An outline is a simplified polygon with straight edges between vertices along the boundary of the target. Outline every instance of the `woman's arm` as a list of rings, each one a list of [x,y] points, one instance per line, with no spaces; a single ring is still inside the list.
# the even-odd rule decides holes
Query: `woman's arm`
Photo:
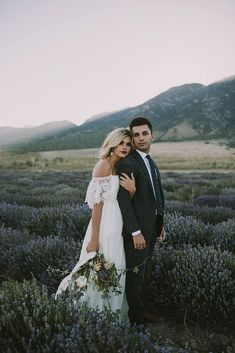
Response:
[[[101,218],[102,212],[103,204],[101,201],[99,204],[95,204],[93,207],[92,212],[91,226],[92,224],[92,234],[91,239],[86,248],[87,252],[98,251],[99,249],[99,231]]]
[[[91,239],[87,245],[86,249],[88,253],[94,251],[98,251],[99,249],[99,235],[101,218],[102,214],[103,203],[101,200],[101,202],[94,204],[92,210],[91,224],[92,228],[92,232]],[[110,175],[111,171],[110,170],[110,164],[105,160],[99,160],[93,170],[93,177],[97,178],[101,177],[105,177],[109,175]]]

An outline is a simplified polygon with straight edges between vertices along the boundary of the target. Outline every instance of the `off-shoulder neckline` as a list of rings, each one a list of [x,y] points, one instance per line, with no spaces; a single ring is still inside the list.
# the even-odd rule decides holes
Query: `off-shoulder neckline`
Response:
[[[119,175],[110,174],[110,175],[102,177],[93,177],[92,175],[92,179],[105,179],[113,177],[119,177]]]

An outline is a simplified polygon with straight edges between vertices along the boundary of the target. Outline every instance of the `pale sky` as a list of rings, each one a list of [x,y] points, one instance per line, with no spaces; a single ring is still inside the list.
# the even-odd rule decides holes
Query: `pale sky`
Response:
[[[35,126],[48,122],[66,120],[79,124],[93,115],[138,105],[174,86],[196,82],[207,85],[213,82],[235,74],[235,0],[0,0],[0,126],[8,126],[21,127],[30,125]]]

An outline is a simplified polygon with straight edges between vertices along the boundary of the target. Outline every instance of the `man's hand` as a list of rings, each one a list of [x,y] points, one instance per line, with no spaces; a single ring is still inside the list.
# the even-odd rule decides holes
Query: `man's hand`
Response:
[[[139,250],[143,250],[146,246],[146,244],[144,236],[143,236],[141,232],[140,234],[133,236],[134,248]]]
[[[166,239],[166,233],[164,227],[163,227],[160,235],[156,240],[156,244],[158,244],[162,242]]]

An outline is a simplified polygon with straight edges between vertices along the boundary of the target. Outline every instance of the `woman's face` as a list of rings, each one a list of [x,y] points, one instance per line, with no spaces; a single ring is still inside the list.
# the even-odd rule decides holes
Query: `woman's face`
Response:
[[[129,137],[125,137],[120,143],[119,145],[115,147],[113,151],[114,155],[120,158],[124,158],[125,157],[130,153],[132,149],[131,138]]]

